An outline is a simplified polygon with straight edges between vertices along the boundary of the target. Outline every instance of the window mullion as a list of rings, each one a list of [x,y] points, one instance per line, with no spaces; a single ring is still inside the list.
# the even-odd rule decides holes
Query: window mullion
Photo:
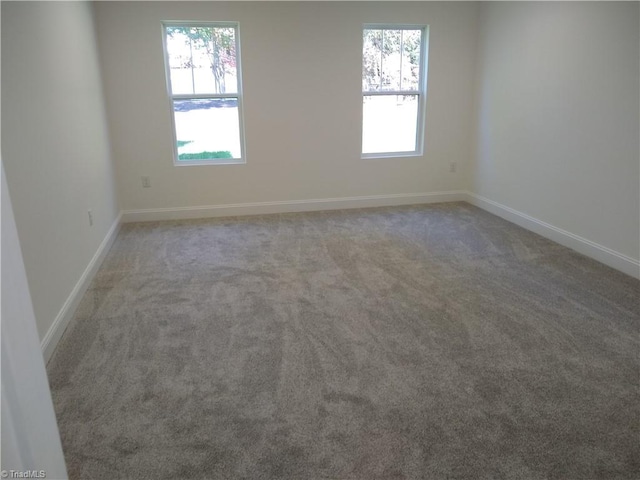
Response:
[[[185,100],[192,99],[196,100],[199,99],[232,98],[238,98],[240,94],[236,93],[226,93],[222,94],[173,94],[170,98],[177,100]]]
[[[377,91],[363,91],[363,96],[377,96],[392,95],[396,95],[419,96],[422,92],[418,90],[395,90]]]

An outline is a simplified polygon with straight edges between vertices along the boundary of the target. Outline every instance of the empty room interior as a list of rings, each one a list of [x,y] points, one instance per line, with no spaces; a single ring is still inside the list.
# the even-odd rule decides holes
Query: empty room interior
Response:
[[[2,473],[5,478],[106,479],[640,479],[640,6],[639,2],[358,2],[183,1],[1,2],[2,238]]]

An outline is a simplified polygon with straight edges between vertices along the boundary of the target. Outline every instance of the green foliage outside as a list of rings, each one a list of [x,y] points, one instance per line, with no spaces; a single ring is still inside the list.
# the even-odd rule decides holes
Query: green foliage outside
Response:
[[[177,147],[179,148],[188,144],[192,143],[194,141],[188,141],[178,140],[177,143]]]
[[[229,158],[233,158],[233,157],[230,151],[203,151],[205,152],[191,153],[183,153],[178,156],[179,160],[205,160],[210,159]]]

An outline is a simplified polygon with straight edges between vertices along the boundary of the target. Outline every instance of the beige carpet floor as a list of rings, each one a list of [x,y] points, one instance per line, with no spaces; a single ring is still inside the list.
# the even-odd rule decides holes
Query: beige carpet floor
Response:
[[[465,203],[124,225],[47,367],[69,473],[75,479],[640,479],[640,282]]]

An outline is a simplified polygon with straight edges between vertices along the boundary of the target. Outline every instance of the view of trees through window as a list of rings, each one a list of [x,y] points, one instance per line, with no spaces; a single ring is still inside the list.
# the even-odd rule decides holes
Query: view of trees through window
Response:
[[[364,29],[363,36],[363,91],[381,91],[385,90],[398,91],[417,91],[419,87],[421,30]]]
[[[167,25],[165,29],[167,58],[174,112],[178,158],[178,162],[210,161],[217,159],[241,159],[241,145],[239,109],[238,107],[239,93],[237,54],[237,30],[235,26],[200,25]]]
[[[418,125],[421,114],[420,97],[424,94],[421,83],[422,37],[424,30],[420,28],[363,28],[363,73],[362,77],[363,99],[363,129],[362,154],[413,153],[418,151]]]

